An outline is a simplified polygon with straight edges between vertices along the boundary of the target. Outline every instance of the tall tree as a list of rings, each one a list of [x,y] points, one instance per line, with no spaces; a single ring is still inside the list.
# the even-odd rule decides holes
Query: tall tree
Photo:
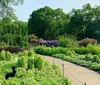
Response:
[[[34,34],[41,38],[50,39],[54,39],[58,36],[56,35],[60,35],[62,32],[64,28],[64,24],[67,18],[66,17],[67,15],[61,10],[63,9],[58,9],[60,8],[53,10],[55,9],[53,9],[49,7],[45,6],[44,8],[41,8],[37,10],[32,12],[32,14],[30,16],[28,24],[29,30],[29,34],[33,33]]]

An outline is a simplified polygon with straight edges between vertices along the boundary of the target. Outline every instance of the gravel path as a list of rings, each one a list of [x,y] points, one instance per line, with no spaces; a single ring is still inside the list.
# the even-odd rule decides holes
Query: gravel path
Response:
[[[54,63],[55,64],[59,65],[60,68],[63,73],[63,69],[62,64],[64,64],[64,76],[68,78],[72,81],[72,85],[85,85],[86,82],[86,85],[100,85],[100,74],[98,74],[98,73],[83,67],[76,65],[66,61],[64,61],[60,59],[55,58],[48,56],[44,56],[43,54],[44,59],[45,59],[52,64]]]

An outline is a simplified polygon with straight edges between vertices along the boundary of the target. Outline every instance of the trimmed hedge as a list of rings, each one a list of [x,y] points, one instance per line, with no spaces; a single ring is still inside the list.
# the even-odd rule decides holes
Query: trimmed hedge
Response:
[[[89,54],[87,53],[94,54],[100,54],[100,46],[96,45],[89,45],[86,47],[80,47],[70,48],[56,47],[52,47],[40,46],[34,47],[35,52],[40,53],[38,54],[50,55],[50,56],[54,54],[58,54],[62,53],[66,54],[67,51],[73,51],[79,54]]]

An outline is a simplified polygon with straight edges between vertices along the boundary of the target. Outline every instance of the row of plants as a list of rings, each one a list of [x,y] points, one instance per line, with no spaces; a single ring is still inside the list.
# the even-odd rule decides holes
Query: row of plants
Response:
[[[93,46],[93,49],[91,46],[83,47],[79,48],[81,47],[77,48],[69,48],[55,47],[57,48],[53,47],[40,46],[35,48],[34,48],[36,52],[40,54],[52,56],[58,58],[71,62],[82,66],[87,67],[93,70],[100,70],[100,47],[96,46]]]
[[[0,85],[71,85],[71,83],[67,78],[63,77],[60,71],[59,70],[58,66],[54,65],[50,65],[47,61],[44,60],[42,56],[35,54],[34,50],[30,50],[30,51],[25,50],[23,53],[19,52],[18,54],[13,54],[9,52],[7,52],[3,50],[0,53]],[[11,69],[13,65],[14,66],[16,67],[16,72],[15,77],[10,77],[7,81],[5,78],[6,73],[8,73],[12,71]]]
[[[93,70],[98,71],[100,70],[100,56],[99,55],[95,55],[87,54],[85,55],[73,54],[73,51],[69,51],[65,54],[54,54],[53,57],[65,60],[66,61],[72,62],[73,63],[84,67],[88,67],[88,68]],[[68,54],[67,55],[67,53],[68,53]]]
[[[57,47],[51,46],[53,47],[40,46],[34,47],[34,49],[37,53],[41,54],[50,55],[50,56],[54,54],[66,53],[66,51],[74,51],[79,54],[86,54],[90,53],[94,55],[94,54],[98,54],[96,55],[100,54],[100,46],[98,45],[94,45],[88,44],[87,47],[82,46],[84,47],[77,47],[69,48]]]

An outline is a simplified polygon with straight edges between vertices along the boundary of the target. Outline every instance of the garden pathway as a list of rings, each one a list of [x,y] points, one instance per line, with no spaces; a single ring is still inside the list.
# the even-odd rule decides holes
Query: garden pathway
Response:
[[[60,68],[63,73],[62,64],[64,64],[64,76],[68,78],[72,81],[72,85],[85,85],[84,83],[86,83],[86,85],[95,85],[100,85],[100,74],[98,73],[83,67],[76,65],[66,61],[64,61],[60,59],[55,58],[48,56],[44,56],[43,54],[44,59],[45,59],[51,63],[52,65],[53,63],[59,65]]]

